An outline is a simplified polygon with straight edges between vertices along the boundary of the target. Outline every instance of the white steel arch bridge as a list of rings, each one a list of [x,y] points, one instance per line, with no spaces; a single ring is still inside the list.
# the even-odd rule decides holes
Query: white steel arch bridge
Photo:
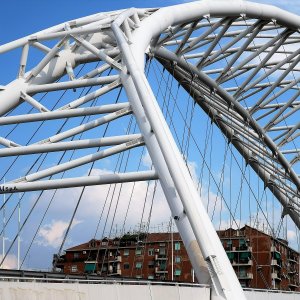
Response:
[[[282,214],[290,216],[299,230],[299,188],[299,108],[300,54],[299,17],[275,7],[250,2],[235,0],[228,5],[226,1],[200,1],[157,9],[133,9],[101,13],[64,23],[1,46],[0,54],[4,56],[19,49],[19,59],[14,62],[17,77],[1,87],[0,96],[0,124],[3,129],[0,139],[0,155],[4,163],[2,178],[10,178],[0,186],[1,193],[8,194],[5,204],[17,193],[141,181],[159,180],[188,253],[200,283],[212,283],[214,299],[245,299],[243,292],[197,191],[187,165],[184,151],[180,152],[166,120],[170,115],[164,116],[145,72],[145,61],[157,60],[187,92],[191,98],[208,116],[261,179],[265,187],[277,198],[283,209]],[[153,165],[150,169],[134,171],[129,168],[122,172],[120,168],[113,173],[93,174],[92,170],[96,161],[133,150],[143,146],[149,153]],[[105,131],[97,131],[99,127],[129,117],[136,122],[136,132],[121,134],[115,129],[108,138]],[[72,154],[68,161],[62,158],[55,164],[42,165],[43,158],[56,152],[76,151],[83,154],[76,158]],[[25,161],[29,156],[34,158],[29,168],[16,164],[21,160]],[[78,75],[77,71],[84,65],[88,68],[84,75]],[[109,101],[100,104],[96,101],[108,95]],[[77,205],[72,216],[68,232],[78,209]],[[89,89],[84,93],[77,93],[83,88]],[[80,124],[68,120],[81,119]],[[47,127],[43,132],[38,132],[41,126]],[[91,132],[87,139],[81,137]],[[63,122],[51,124],[59,119]],[[61,90],[65,97],[59,97]],[[25,226],[26,219],[19,231]],[[115,125],[122,128],[122,123]],[[185,135],[190,135],[188,128]]]

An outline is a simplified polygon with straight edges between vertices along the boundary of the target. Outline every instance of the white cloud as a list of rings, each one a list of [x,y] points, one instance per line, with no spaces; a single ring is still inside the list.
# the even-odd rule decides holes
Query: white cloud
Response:
[[[241,220],[235,218],[234,220],[228,220],[230,219],[224,220],[220,220],[222,221],[217,224],[215,224],[215,228],[218,230],[225,230],[229,228],[238,229],[238,228],[242,228],[246,223],[245,221]]]
[[[1,267],[1,268],[6,269],[16,269],[17,267],[17,258],[16,256],[12,254],[8,254],[6,257],[6,258]],[[2,261],[2,257],[4,256],[0,255],[0,261]]]
[[[294,241],[296,240],[297,236],[296,232],[293,230],[287,230],[287,237],[290,242]]]
[[[66,222],[61,220],[52,220],[50,224],[45,224],[40,230],[38,234],[39,238],[40,239],[36,242],[39,244],[43,246],[50,246],[54,248],[58,247],[61,244],[64,234],[68,227],[69,223]],[[74,219],[73,223],[71,227],[72,228],[78,224],[79,224],[83,221],[81,221]]]

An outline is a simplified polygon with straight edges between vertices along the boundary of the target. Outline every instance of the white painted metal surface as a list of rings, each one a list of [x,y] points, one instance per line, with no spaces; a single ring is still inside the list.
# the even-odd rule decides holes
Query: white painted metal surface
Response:
[[[210,288],[207,286],[190,286],[171,284],[151,284],[151,282],[142,282],[128,283],[123,284],[117,281],[100,282],[96,283],[75,282],[63,283],[59,282],[55,283],[33,282],[26,280],[28,282],[0,282],[0,299],[4,300],[87,300],[109,299],[110,300],[160,300],[164,299],[181,300],[206,300],[210,299]]]
[[[16,278],[14,279],[5,279],[0,282],[0,300],[94,300],[102,299],[117,300],[160,300],[164,299],[181,300],[210,300],[210,286],[201,285],[195,285],[158,282],[136,281],[127,282],[125,281],[99,281],[95,283],[95,281],[85,281],[42,279],[35,280],[33,279]],[[300,299],[300,293],[293,292],[275,291],[257,290],[245,289],[246,300],[296,300]]]
[[[67,147],[80,148],[82,143],[72,142],[65,144],[61,141],[126,115],[132,112],[136,118],[142,137],[97,153],[42,170],[0,186],[0,192],[4,193],[89,185],[144,180],[159,179],[180,233],[182,237],[199,281],[207,283],[211,278],[213,299],[241,300],[245,298],[239,283],[204,207],[199,204],[199,210],[195,209],[197,203],[201,201],[182,156],[178,149],[144,73],[145,53],[176,64],[181,68],[178,72],[190,71],[190,76],[197,76],[199,83],[214,92],[207,97],[216,110],[215,115],[224,115],[224,108],[232,114],[232,120],[249,127],[247,133],[257,141],[258,154],[251,147],[250,155],[243,154],[246,160],[254,169],[259,151],[264,151],[262,157],[269,157],[268,166],[272,172],[259,172],[267,187],[271,189],[298,226],[300,226],[297,197],[300,186],[300,181],[293,167],[294,162],[287,160],[280,148],[267,133],[274,121],[264,127],[260,125],[251,113],[265,104],[263,98],[250,109],[241,105],[238,97],[240,89],[234,94],[220,86],[225,76],[240,70],[256,56],[247,58],[235,66],[235,59],[224,68],[226,74],[212,69],[207,72],[219,72],[219,78],[215,80],[209,77],[201,68],[205,63],[209,65],[208,57],[213,58],[217,53],[210,53],[216,44],[214,40],[204,53],[189,53],[188,49],[194,48],[197,44],[210,35],[218,24],[224,26],[220,31],[222,35],[236,19],[252,18],[256,20],[251,31],[247,29],[243,34],[249,38],[240,49],[231,49],[237,58],[251,43],[255,35],[259,33],[266,21],[286,27],[284,31],[271,37],[269,42],[257,49],[258,56],[274,43],[279,43],[265,55],[270,58],[280,47],[280,42],[284,42],[292,32],[296,33],[300,25],[299,17],[271,6],[236,0],[226,7],[223,1],[200,1],[154,10],[143,10],[131,9],[121,12],[99,14],[57,26],[0,47],[0,54],[19,47],[23,47],[17,79],[5,86],[1,92],[0,112],[3,124],[14,121],[21,124],[22,116],[4,117],[6,113],[20,104],[23,100],[40,111],[37,116],[27,115],[25,122],[41,119],[56,119],[73,116],[95,114],[94,110],[78,108],[83,104],[120,85],[125,88],[130,106],[117,111],[113,109],[111,114],[49,137],[29,146],[21,146],[13,141],[0,137],[0,141],[6,148],[1,152],[8,156],[11,148],[11,154],[19,153],[23,155],[36,152],[40,145],[41,152]],[[100,177],[88,177],[43,181],[38,180],[144,144],[145,143],[156,171],[139,173],[107,175]],[[105,85],[94,93],[83,96],[52,112],[34,98],[36,93],[47,92],[96,86]],[[102,72],[94,70],[85,78],[74,78],[73,68],[89,61],[103,61],[103,69],[113,68],[117,75],[92,78]],[[29,46],[56,38],[61,40],[51,49],[41,44],[37,44],[39,48],[46,52],[45,56],[31,71],[25,72]],[[211,18],[225,18],[208,29],[205,36],[200,36],[189,39],[193,22]],[[154,286],[150,294],[153,299],[164,298],[164,294],[170,298],[178,296],[174,287],[169,292],[167,287]],[[115,289],[109,286],[106,291],[111,298],[117,297],[119,290],[127,287],[116,285]],[[286,126],[284,143],[290,140],[298,125],[293,124],[294,128]],[[281,83],[283,92],[298,84],[299,80]],[[235,126],[239,128],[224,128],[235,137],[239,134],[243,137],[244,132],[239,132],[240,126]],[[282,174],[283,180],[279,175],[277,184],[271,176],[278,173],[273,172],[274,164]],[[262,61],[253,66],[252,79],[258,70],[264,66]],[[168,49],[169,44],[178,43],[182,44],[174,53]],[[192,57],[201,59],[196,65],[191,65],[187,60]],[[278,103],[276,108],[289,107],[295,98],[284,104]],[[174,33],[182,31],[184,37],[181,41],[177,41]],[[66,74],[69,76],[69,81],[53,83]],[[278,80],[272,84],[270,94],[278,85]],[[248,87],[250,79],[241,86],[250,89],[257,86]],[[285,180],[289,180],[291,184],[281,187]],[[289,66],[283,69],[287,73],[293,69]],[[237,42],[240,33],[233,35]],[[136,293],[145,288],[138,286]],[[290,189],[290,195],[286,196],[286,189]],[[73,40],[74,44],[70,46],[68,39]],[[219,104],[214,93],[221,99]],[[296,66],[298,61],[293,61],[292,66]],[[178,54],[184,46],[184,53]],[[226,45],[225,55],[230,46]],[[91,35],[86,40],[86,34]],[[180,55],[188,53],[186,57]]]

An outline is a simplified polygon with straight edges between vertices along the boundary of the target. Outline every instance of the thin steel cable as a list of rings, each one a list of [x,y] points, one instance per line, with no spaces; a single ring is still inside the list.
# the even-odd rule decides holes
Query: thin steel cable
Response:
[[[206,160],[203,159],[203,155],[192,133],[191,135],[192,139],[196,146],[198,151],[200,154],[208,170],[210,175],[214,182],[216,186],[218,186],[212,172],[209,168],[207,164]],[[242,174],[242,176],[244,179],[245,181],[245,175],[239,165],[238,160],[234,154],[233,152],[232,152],[234,159],[239,167]],[[251,193],[254,197],[257,203],[258,202],[259,202],[252,188],[251,187],[250,183],[246,180],[247,185],[250,187]],[[181,111],[178,107],[175,101],[174,101],[177,108],[184,122],[186,122],[186,121],[182,115]],[[222,198],[228,210],[229,210],[229,207],[227,202],[223,195],[222,194]],[[237,227],[239,226],[237,224],[234,217],[233,219],[234,221]],[[225,139],[226,139],[226,137],[223,132],[222,134]],[[171,121],[171,125],[174,127],[175,127],[173,123]],[[174,96],[171,97],[174,99]],[[263,209],[262,212],[264,215]],[[232,151],[232,148],[231,150]],[[231,214],[231,211],[230,212]]]
[[[38,157],[27,171],[25,176],[29,174],[37,163],[41,158],[43,154],[40,154]],[[0,180],[1,182],[3,179],[16,161],[20,156],[17,156],[12,163],[9,168],[5,173]],[[46,121],[43,121],[27,143],[26,145],[28,145],[31,141],[35,135],[44,123]],[[68,120],[67,118],[62,125],[60,127],[57,132],[57,133],[61,132],[63,128],[66,124]],[[65,90],[64,92],[57,101],[52,109],[54,109],[56,106],[60,101],[66,92]],[[1,205],[0,210],[0,212],[3,208],[9,201],[11,197],[12,196],[9,196],[4,204]],[[81,97],[85,89],[85,87],[81,92],[79,96],[80,97]],[[90,91],[92,87],[90,87],[86,93],[86,95]],[[85,119],[84,117],[80,124],[81,126],[82,124]],[[80,73],[83,68],[84,67],[82,67],[76,76]],[[110,69],[109,74],[111,71]],[[48,154],[47,152],[46,157]],[[90,115],[89,118],[90,120]]]
[[[66,152],[65,150],[59,162],[58,161],[58,165],[62,160],[64,156],[66,153]],[[39,196],[37,200],[37,202],[38,202],[42,195],[42,193],[45,191],[42,191],[42,192]],[[87,117],[87,116],[84,116],[84,117],[81,123],[84,122],[84,121]],[[94,105],[95,102],[96,104],[97,99],[94,100],[92,105]],[[30,213],[27,218],[28,219],[33,210],[34,209],[32,209]],[[70,157],[72,157],[75,152],[75,150],[73,150],[72,156]],[[38,169],[42,166],[42,162],[38,168]],[[74,136],[71,138],[73,139],[76,137]],[[80,136],[82,136],[83,133],[82,132]],[[20,229],[21,231],[24,226]],[[88,117],[89,120],[90,116],[88,116]],[[44,158],[45,160],[46,155]],[[33,208],[36,206],[34,204],[34,207]],[[24,260],[22,263],[23,265]],[[51,175],[50,179],[52,177]],[[23,195],[25,194],[24,192]],[[24,223],[23,225],[25,225]],[[83,94],[83,91],[82,92]],[[7,226],[7,223],[6,224]]]
[[[46,121],[44,119],[36,129],[26,144],[26,146],[29,145],[29,144],[43,125]],[[16,157],[8,169],[4,173],[0,179],[0,182],[4,180],[2,179],[5,178],[7,174],[20,156],[16,156]],[[52,111],[58,104],[64,96],[66,92],[65,90],[51,108]],[[6,138],[18,127],[19,123],[18,123],[9,134],[6,135]],[[79,75],[83,68],[84,68],[85,64],[83,64],[83,65],[80,69],[76,75],[77,76]],[[45,93],[41,99],[42,100],[48,93],[49,92]],[[41,157],[39,156],[37,160]],[[29,112],[30,113],[32,110],[29,111]],[[81,96],[80,94],[79,98]],[[28,172],[30,172],[29,170]]]
[[[76,214],[86,188],[86,186],[85,185],[82,189],[79,197],[72,215],[66,231],[64,235],[63,239],[58,252],[57,254],[57,258],[54,262],[53,264],[53,268],[55,268],[58,260],[61,255],[62,250],[64,246],[66,240],[71,228]],[[92,163],[88,173],[88,175],[89,177],[93,169],[95,162],[96,161],[92,162]],[[105,136],[108,129],[108,127],[110,123],[109,122],[106,126],[103,136]],[[117,103],[119,99],[121,92],[122,89],[120,89],[120,90],[117,97],[116,102]],[[99,151],[101,147],[100,148],[99,146],[97,151]]]
[[[114,184],[114,187],[109,206],[104,225],[102,232],[102,238],[104,237],[105,233],[106,226],[108,222],[109,215],[112,207],[113,201],[117,186],[117,184]],[[123,184],[121,184],[119,190],[115,207],[113,215],[112,224],[111,222],[112,225],[109,232],[108,237],[111,235],[111,232],[114,220],[116,214],[116,210],[119,202],[120,196],[123,186]],[[106,255],[107,253],[109,244],[108,243],[103,256],[100,272],[102,275]],[[130,151],[127,152],[127,157],[125,160],[124,173],[127,169],[129,159]],[[125,155],[125,152],[122,152],[121,159],[120,158],[119,172],[121,171],[123,159]],[[133,120],[132,116],[131,119],[129,123],[127,132],[129,133],[132,125]],[[99,245],[96,256],[96,260],[97,262],[99,257],[100,251],[100,245]]]

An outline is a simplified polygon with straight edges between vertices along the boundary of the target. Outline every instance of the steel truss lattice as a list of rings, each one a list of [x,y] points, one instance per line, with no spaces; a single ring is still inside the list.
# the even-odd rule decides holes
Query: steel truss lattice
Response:
[[[164,191],[198,277],[203,282],[211,278],[216,299],[243,299],[243,293],[207,215],[203,209],[199,214],[192,209],[198,196],[188,172],[159,108],[144,73],[145,52],[150,59],[156,58],[193,97],[195,101],[210,117],[256,172],[282,205],[285,213],[289,215],[300,229],[299,174],[299,108],[300,54],[299,17],[274,7],[236,0],[229,6],[224,7],[224,1],[195,2],[161,9],[133,9],[98,14],[59,25],[7,44],[0,46],[0,55],[18,48],[22,49],[16,79],[5,86],[1,86],[0,99],[0,125],[4,125],[64,119],[81,116],[106,115],[47,137],[26,146],[4,137],[0,137],[0,156],[4,157],[105,146],[112,147],[43,170],[31,173],[1,185],[1,193],[7,193],[144,180],[160,179]],[[64,179],[39,180],[142,145],[147,147],[156,170]],[[134,113],[141,133],[97,139],[63,141],[86,131]],[[71,90],[82,87],[99,87],[96,90],[63,104],[60,108],[53,109],[37,100],[37,94]],[[122,86],[127,90],[128,102],[89,107],[91,101]],[[89,71],[85,76],[77,78],[74,71],[79,65],[99,61],[102,65]],[[28,72],[27,66],[33,48],[44,54],[40,61]],[[7,114],[25,102],[39,112],[26,114]]]

